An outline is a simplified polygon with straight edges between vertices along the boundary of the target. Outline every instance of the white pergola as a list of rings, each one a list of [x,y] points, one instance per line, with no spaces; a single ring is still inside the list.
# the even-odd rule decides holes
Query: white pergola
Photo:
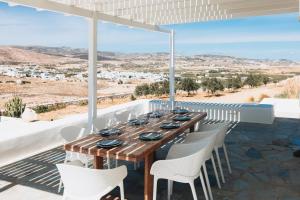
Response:
[[[97,32],[98,20],[119,24],[131,27],[164,33],[170,35],[170,63],[169,67],[170,89],[170,101],[173,109],[175,102],[175,82],[174,78],[175,70],[175,63],[174,56],[175,52],[174,45],[174,31],[161,28],[160,25],[166,25],[192,23],[217,20],[224,20],[254,16],[258,16],[278,14],[290,13],[299,11],[299,0],[0,0],[7,3],[11,6],[21,5],[35,8],[40,11],[44,10],[62,13],[69,15],[81,16],[87,18],[89,25],[89,70],[88,68],[89,77],[88,81],[89,101],[88,121],[90,130],[94,131],[94,123],[97,117]]]

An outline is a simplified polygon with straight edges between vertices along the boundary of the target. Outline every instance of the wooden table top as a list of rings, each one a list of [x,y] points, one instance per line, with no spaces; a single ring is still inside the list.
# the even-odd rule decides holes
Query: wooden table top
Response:
[[[165,130],[160,128],[160,125],[165,122],[171,121],[177,114],[168,114],[160,118],[154,119],[150,119],[149,123],[145,125],[137,126],[131,126],[126,123],[121,124],[115,127],[122,130],[122,134],[118,136],[103,137],[97,134],[92,134],[85,137],[64,145],[64,149],[67,151],[72,151],[95,156],[112,158],[120,160],[126,160],[136,162],[144,159],[144,157],[153,152],[186,130],[193,127],[196,123],[205,118],[207,114],[202,112],[194,112],[189,114],[192,119],[185,122],[181,122],[180,128],[174,129]],[[96,143],[104,139],[120,139],[124,141],[124,144],[118,147],[113,148],[109,149],[99,148],[96,145]],[[157,141],[143,141],[139,139],[139,134],[150,131],[154,131],[159,132],[163,134],[163,138]]]

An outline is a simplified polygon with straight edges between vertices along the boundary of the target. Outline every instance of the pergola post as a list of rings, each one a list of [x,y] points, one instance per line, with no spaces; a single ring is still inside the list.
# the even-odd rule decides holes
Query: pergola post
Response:
[[[88,19],[89,23],[89,45],[88,66],[88,128],[91,134],[95,131],[95,123],[97,116],[97,28],[98,23],[97,18],[93,17],[95,18],[90,18]]]
[[[170,83],[169,87],[170,91],[170,97],[171,109],[173,110],[175,107],[175,54],[175,44],[174,40],[175,38],[175,34],[174,30],[171,30],[170,35],[170,57],[169,74],[169,81]]]

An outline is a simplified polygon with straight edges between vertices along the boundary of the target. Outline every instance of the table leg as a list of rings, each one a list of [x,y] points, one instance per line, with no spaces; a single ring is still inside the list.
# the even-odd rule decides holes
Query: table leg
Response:
[[[94,157],[94,161],[93,166],[94,164],[94,169],[103,169],[103,157],[95,156]]]
[[[191,133],[195,131],[195,125],[194,125],[190,127],[190,133]]]
[[[154,160],[154,153],[151,153],[145,157],[145,161],[144,176],[144,200],[152,200],[153,198],[153,177],[150,173],[150,170]]]

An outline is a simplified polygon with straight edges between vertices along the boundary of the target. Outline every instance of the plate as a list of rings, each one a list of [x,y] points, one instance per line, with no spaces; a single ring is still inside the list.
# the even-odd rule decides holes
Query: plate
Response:
[[[133,120],[129,120],[128,124],[129,122],[129,126],[130,125],[134,126],[143,125],[148,123],[148,120],[146,119],[131,119]]]
[[[185,109],[176,109],[172,111],[174,114],[185,114],[189,113],[189,111]]]
[[[116,135],[120,135],[122,131],[120,129],[114,128],[110,128],[112,129],[103,129],[98,132],[98,134],[100,134],[102,136],[107,136]]]
[[[116,140],[111,139],[113,140],[102,140],[98,142],[96,143],[98,144],[96,144],[98,148],[111,148],[119,146],[123,144],[123,141],[122,140],[114,139]]]
[[[172,120],[177,121],[187,121],[191,120],[191,117],[187,115],[179,115],[177,116]]]
[[[160,128],[165,129],[175,129],[180,127],[181,126],[180,123],[172,122],[164,122],[160,127]]]
[[[152,141],[159,140],[164,136],[160,133],[156,132],[143,132],[145,133],[141,133],[139,136],[139,139],[146,141]]]
[[[159,118],[163,116],[164,114],[162,112],[158,111],[153,111],[155,112],[151,112],[146,115],[150,118]]]

